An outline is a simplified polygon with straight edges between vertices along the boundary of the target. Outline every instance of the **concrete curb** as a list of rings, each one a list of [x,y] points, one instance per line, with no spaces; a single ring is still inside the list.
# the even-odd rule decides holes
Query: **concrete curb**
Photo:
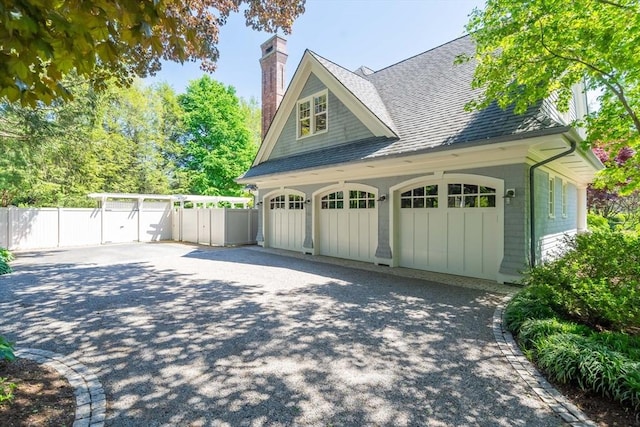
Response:
[[[31,360],[54,369],[64,376],[75,390],[76,406],[76,412],[73,427],[104,427],[106,412],[106,400],[104,391],[100,382],[96,376],[84,365],[72,358],[48,351],[36,349],[17,349],[14,356]]]
[[[521,352],[511,333],[503,328],[503,315],[505,306],[513,296],[513,294],[504,298],[495,310],[493,317],[493,331],[495,339],[501,351],[520,376],[532,389],[540,399],[550,406],[550,408],[568,424],[573,427],[597,427],[597,424],[590,420],[587,415],[574,405],[563,395],[549,383]]]

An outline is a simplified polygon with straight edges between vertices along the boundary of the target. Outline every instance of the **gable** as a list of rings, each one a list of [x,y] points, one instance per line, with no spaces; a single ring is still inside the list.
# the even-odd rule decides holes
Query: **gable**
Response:
[[[328,115],[326,132],[299,139],[297,137],[297,103],[290,110],[285,125],[277,138],[274,146],[268,158],[273,159],[290,156],[320,149],[344,144],[350,142],[373,137],[373,133],[349,110],[331,90],[327,90],[328,95],[327,110]],[[327,88],[315,74],[311,73],[300,94],[299,99],[307,97],[327,89]]]

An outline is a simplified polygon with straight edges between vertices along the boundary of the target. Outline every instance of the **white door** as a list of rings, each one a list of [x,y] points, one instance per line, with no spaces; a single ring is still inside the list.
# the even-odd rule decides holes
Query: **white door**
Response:
[[[321,255],[364,261],[373,261],[377,245],[377,210],[375,193],[357,190],[343,190],[330,193],[320,197],[319,216],[319,228],[318,233],[319,251]]]
[[[283,194],[272,197],[267,204],[267,245],[270,247],[296,251],[302,251],[305,237],[305,222],[304,199],[302,196],[294,194]]]
[[[398,191],[397,203],[398,217],[398,243],[397,247],[400,266],[480,278],[496,279],[499,261],[502,255],[499,251],[499,240],[502,234],[499,211],[501,203],[495,184],[485,185],[476,180],[454,182],[441,180],[415,186]]]

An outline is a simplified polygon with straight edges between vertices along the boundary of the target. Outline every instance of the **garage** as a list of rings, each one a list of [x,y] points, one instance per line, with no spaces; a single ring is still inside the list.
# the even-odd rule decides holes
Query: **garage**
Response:
[[[304,207],[305,203],[304,196],[300,194],[290,193],[282,193],[271,196],[267,201],[267,207],[266,211],[267,219],[266,223],[267,227],[266,233],[267,239],[266,243],[270,247],[296,251],[302,251],[305,237],[305,214]]]
[[[364,189],[353,188],[334,191],[319,196],[319,228],[316,240],[319,244],[319,254],[329,256],[369,262],[373,261],[377,245],[377,208],[376,194],[372,191]]]
[[[396,193],[396,204],[398,236],[397,250],[399,266],[495,280],[502,255],[502,198],[498,196],[502,191],[502,183],[498,180],[483,177],[463,176],[456,179],[436,180],[418,183],[399,189]]]

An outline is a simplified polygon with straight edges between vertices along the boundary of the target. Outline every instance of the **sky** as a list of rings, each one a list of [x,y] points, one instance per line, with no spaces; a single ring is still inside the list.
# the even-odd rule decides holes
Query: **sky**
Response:
[[[363,65],[378,70],[445,43],[465,34],[464,27],[473,8],[483,8],[484,0],[307,0],[305,13],[295,21],[291,35],[286,35],[288,56],[285,79],[289,82],[305,50],[308,49],[350,70],[354,70]],[[253,97],[259,101],[261,92],[260,45],[273,35],[247,28],[242,13],[231,16],[221,30],[219,44],[220,56],[216,70],[211,76],[224,84],[234,86],[238,95],[248,100]],[[166,81],[179,93],[184,92],[190,80],[198,79],[204,74],[197,63],[165,63],[162,70],[154,77],[145,79],[147,83]]]

